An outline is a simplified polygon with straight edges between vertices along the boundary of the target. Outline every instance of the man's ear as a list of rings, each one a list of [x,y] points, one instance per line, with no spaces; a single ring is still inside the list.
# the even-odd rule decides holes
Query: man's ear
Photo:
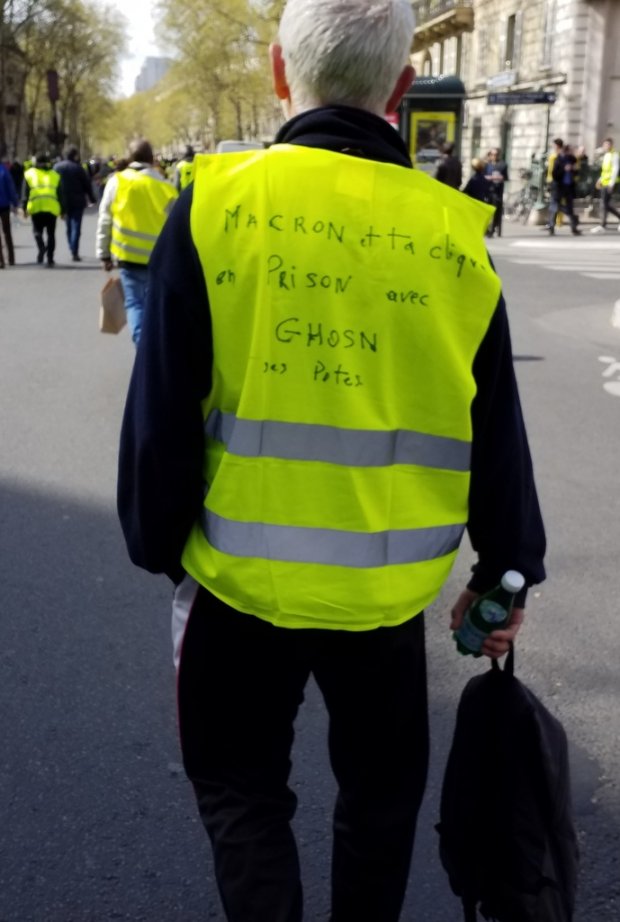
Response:
[[[415,69],[410,65],[406,65],[397,80],[391,95],[386,104],[385,113],[390,114],[395,112],[402,98],[412,85],[415,79],[416,74]]]
[[[273,85],[276,96],[282,101],[291,101],[290,89],[286,79],[285,64],[280,44],[272,43],[269,48]]]

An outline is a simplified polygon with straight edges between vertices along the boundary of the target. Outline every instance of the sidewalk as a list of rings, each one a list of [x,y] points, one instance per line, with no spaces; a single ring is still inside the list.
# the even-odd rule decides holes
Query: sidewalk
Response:
[[[547,235],[543,224],[533,224],[523,223],[519,220],[511,220],[504,215],[502,223],[502,237],[508,238],[523,237],[537,237],[544,239]],[[577,206],[574,213],[580,218],[578,227],[584,237],[590,237],[590,231],[600,223],[597,213],[592,214],[588,212],[587,206]],[[617,229],[618,225],[614,218],[612,223],[608,223],[606,232],[596,235],[592,235],[592,239],[598,239],[603,240],[607,238],[616,239],[620,238]],[[570,235],[570,223],[567,217],[563,214],[563,223],[558,227],[556,223],[556,235]]]

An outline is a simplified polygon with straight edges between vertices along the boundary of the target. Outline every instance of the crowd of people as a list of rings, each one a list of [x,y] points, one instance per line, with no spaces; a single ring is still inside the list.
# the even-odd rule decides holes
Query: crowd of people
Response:
[[[30,216],[37,250],[37,262],[51,268],[55,265],[56,225],[59,217],[65,221],[68,244],[74,261],[81,261],[79,249],[83,213],[87,207],[96,205],[101,209],[109,182],[129,168],[132,162],[131,151],[127,157],[92,158],[81,162],[78,147],[70,146],[60,158],[41,152],[24,161],[0,161],[0,269],[15,265],[15,252],[12,238],[10,216],[12,210]],[[454,142],[444,143],[435,176],[439,181],[494,207],[493,218],[487,230],[487,237],[501,236],[504,211],[504,196],[509,177],[508,167],[498,147],[491,148],[484,157],[475,157],[471,162],[472,173],[463,185],[463,166],[455,151]],[[563,214],[567,216],[573,235],[580,235],[579,219],[574,210],[574,201],[588,185],[591,173],[589,159],[583,146],[574,148],[557,137],[546,160],[546,186],[549,200],[548,221],[544,228],[552,236],[561,223]],[[620,159],[612,138],[606,138],[601,146],[600,176],[593,187],[600,191],[600,223],[591,228],[591,233],[598,234],[606,231],[609,215],[616,217],[620,228],[620,213],[613,204],[613,193],[620,179]],[[189,144],[177,159],[153,155],[148,165],[152,178],[165,179],[179,194],[193,179],[195,150]],[[139,324],[131,329],[136,342],[139,335]]]
[[[77,147],[72,145],[65,150],[63,156],[54,157],[44,150],[23,161],[16,160],[0,160],[0,269],[15,265],[15,249],[12,236],[11,213],[27,216],[31,219],[37,254],[37,263],[52,269],[55,265],[56,231],[58,217],[65,222],[67,240],[73,261],[81,262],[80,249],[81,228],[84,211],[91,206],[101,206],[109,181],[130,167],[131,152],[127,158],[94,158],[82,161]],[[151,167],[157,177],[166,180],[178,193],[190,183],[193,177],[194,149],[188,145],[182,156],[174,159],[152,156]]]
[[[548,196],[548,220],[544,228],[552,237],[564,214],[569,219],[572,235],[580,235],[579,219],[574,210],[574,202],[578,196],[598,190],[600,194],[600,223],[591,228],[591,233],[599,234],[605,231],[610,213],[618,218],[620,230],[620,214],[613,205],[613,194],[620,177],[619,158],[612,138],[606,138],[601,145],[600,174],[594,186],[590,188],[590,163],[584,146],[573,147],[560,138],[555,138],[546,161],[545,183]],[[454,152],[454,143],[445,143],[435,176],[438,180],[464,192],[471,197],[494,206],[495,211],[486,236],[491,237],[496,234],[501,237],[505,187],[509,179],[508,168],[499,148],[491,148],[485,157],[476,157],[471,160],[472,174],[463,186],[463,171],[461,162]]]
[[[461,162],[454,152],[455,145],[450,142],[444,144],[441,158],[437,166],[435,177],[440,181],[457,189],[461,189],[468,196],[491,205],[495,208],[492,221],[487,231],[487,236],[501,235],[502,229],[503,205],[505,185],[509,178],[507,164],[501,157],[500,148],[491,148],[485,158],[477,157],[472,160],[472,174],[463,187],[463,171]]]

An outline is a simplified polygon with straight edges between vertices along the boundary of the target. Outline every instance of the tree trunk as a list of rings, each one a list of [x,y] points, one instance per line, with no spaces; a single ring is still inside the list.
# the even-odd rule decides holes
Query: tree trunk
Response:
[[[6,122],[5,118],[6,110],[6,59],[8,52],[8,31],[5,21],[5,4],[4,0],[0,0],[0,155],[2,155],[6,147]]]

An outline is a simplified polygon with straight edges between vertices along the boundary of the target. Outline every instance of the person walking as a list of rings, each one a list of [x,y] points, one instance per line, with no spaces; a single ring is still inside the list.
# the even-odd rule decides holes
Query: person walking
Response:
[[[17,189],[18,194],[22,187],[23,179],[25,170],[25,166],[17,160],[14,160],[10,165],[9,169],[16,191]]]
[[[64,203],[59,174],[53,170],[50,155],[40,151],[33,159],[33,166],[25,171],[22,192],[22,208],[31,217],[37,250],[37,263],[42,265],[45,259],[48,268],[54,268],[55,236],[57,218],[64,215]]]
[[[454,153],[454,143],[448,142],[443,145],[442,156],[437,167],[435,178],[441,182],[446,184],[456,189],[460,189],[462,182],[462,164],[460,160]]]
[[[601,191],[601,223],[591,229],[591,234],[602,233],[606,230],[608,214],[613,214],[618,220],[618,231],[620,231],[620,212],[612,205],[613,195],[619,174],[620,160],[618,152],[614,147],[613,138],[608,138],[603,141],[602,147],[603,151],[603,157],[600,176],[595,187]]]
[[[2,234],[6,245],[8,266],[15,265],[14,246],[12,236],[10,215],[11,211],[16,212],[19,202],[17,192],[10,172],[4,162],[0,162],[0,268],[5,268],[5,262],[2,244]]]
[[[194,173],[194,161],[195,153],[192,145],[187,145],[183,156],[176,164],[174,175],[174,184],[178,192],[182,191],[192,182]]]
[[[567,215],[570,221],[572,235],[580,235],[578,228],[578,218],[574,213],[575,184],[576,158],[568,145],[564,145],[561,139],[556,139],[554,143],[558,151],[554,160],[552,170],[552,179],[550,193],[549,218],[547,229],[550,235],[554,235],[557,214],[560,210]]]
[[[415,16],[409,0],[287,0],[271,59],[275,90],[288,120],[267,150],[196,157],[194,184],[181,195],[153,250],[144,324],[126,401],[119,452],[118,508],[130,558],[149,572],[166,573],[174,583],[173,646],[183,760],[213,849],[217,882],[228,922],[300,922],[303,912],[299,865],[291,824],[297,800],[288,784],[294,721],[310,676],[314,676],[330,714],[330,762],[338,783],[332,857],[332,922],[396,922],[400,917],[428,764],[428,719],[423,612],[441,592],[466,529],[479,556],[472,577],[452,608],[450,630],[457,628],[470,602],[515,567],[531,586],[544,578],[544,534],[513,366],[506,308],[483,238],[492,211],[412,167],[407,147],[387,121],[415,76],[408,62]],[[491,658],[506,653],[525,616],[520,596],[507,629],[492,633],[483,650]]]
[[[79,254],[79,247],[83,214],[88,202],[92,205],[96,204],[89,176],[80,162],[79,149],[75,146],[70,146],[65,152],[65,158],[54,165],[54,169],[60,176],[60,181],[65,207],[65,215],[67,238],[73,261],[80,262],[81,258]]]
[[[473,172],[463,189],[464,194],[484,203],[491,204],[494,200],[494,191],[491,182],[486,175],[486,162],[480,158],[473,158],[471,164]]]
[[[495,207],[492,224],[489,232],[489,236],[493,236],[496,232],[499,238],[502,234],[503,204],[505,185],[509,180],[508,169],[506,162],[501,159],[501,153],[500,149],[496,147],[491,149],[487,155],[487,161],[485,167],[485,175],[490,182],[493,192],[492,203]]]
[[[148,266],[154,246],[177,196],[176,190],[154,166],[154,157],[151,144],[143,139],[133,143],[129,151],[129,167],[109,176],[100,206],[97,229],[96,253],[106,271],[113,269],[113,257],[118,261],[128,323],[134,344],[138,344],[140,338],[148,280]]]

